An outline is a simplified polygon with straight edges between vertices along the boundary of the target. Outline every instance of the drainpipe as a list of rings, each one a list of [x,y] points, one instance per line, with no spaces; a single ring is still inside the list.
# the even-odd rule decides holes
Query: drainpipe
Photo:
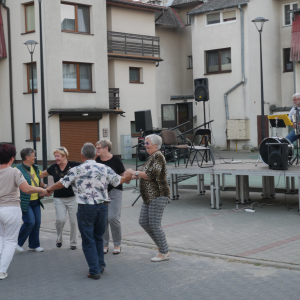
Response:
[[[296,64],[297,63],[293,62],[293,72],[294,86],[294,95],[296,92],[296,69],[295,71]]]
[[[3,8],[5,8],[7,12],[7,20],[8,40],[8,50],[9,70],[9,79],[10,99],[10,106],[11,124],[12,144],[15,145],[15,139],[14,120],[14,112],[13,93],[13,89],[12,70],[12,64],[11,45],[11,28],[10,23],[11,25],[10,18],[10,11],[9,7],[6,6],[6,0],[2,0],[2,2],[0,1],[0,5],[2,3],[2,4]]]
[[[226,92],[224,94],[225,105],[226,119],[227,121],[229,118],[229,114],[228,99],[228,95],[233,91],[239,87],[241,85],[245,83],[245,59],[244,40],[244,12],[241,7],[241,5],[238,5],[238,9],[240,10],[241,28],[241,66],[242,76],[241,81]],[[229,150],[230,144],[229,145],[230,141],[227,138],[227,131],[226,129],[227,148],[227,150]]]

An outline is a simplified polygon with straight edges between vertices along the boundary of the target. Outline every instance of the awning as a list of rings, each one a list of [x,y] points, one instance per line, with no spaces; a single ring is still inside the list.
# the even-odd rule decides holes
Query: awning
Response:
[[[299,11],[295,11],[294,14],[294,19],[292,23],[292,29],[291,46],[290,57],[290,61],[296,62],[300,61],[300,13]]]
[[[96,108],[94,109],[50,109],[48,112],[49,115],[61,114],[66,115],[76,115],[80,114],[87,115],[109,114],[119,114],[121,115],[125,113],[125,112],[121,110],[107,109],[100,109]]]
[[[1,13],[1,8],[0,10],[0,59],[2,58],[6,58],[7,56],[5,42],[3,26],[3,21]]]

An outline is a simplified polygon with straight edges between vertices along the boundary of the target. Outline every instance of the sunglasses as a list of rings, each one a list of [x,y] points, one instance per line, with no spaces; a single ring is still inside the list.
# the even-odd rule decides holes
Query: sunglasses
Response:
[[[62,147],[56,149],[62,151],[66,154],[65,150],[63,149],[65,148],[60,148]]]

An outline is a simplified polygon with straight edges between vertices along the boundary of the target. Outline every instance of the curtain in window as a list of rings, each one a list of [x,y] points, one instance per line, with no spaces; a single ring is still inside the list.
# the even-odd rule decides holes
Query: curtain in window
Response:
[[[72,5],[61,4],[61,29],[64,30],[75,31],[75,7],[76,6]]]
[[[207,23],[208,25],[213,24],[220,23],[220,13],[217,13],[213,14],[208,14],[207,17]]]
[[[74,64],[63,64],[63,88],[66,89],[77,89],[77,66]]]
[[[234,10],[235,11],[231,11],[223,12],[223,22],[226,22],[236,20],[236,11]]]
[[[164,105],[163,107],[162,105],[163,113],[163,121],[174,121],[175,119],[175,112],[174,105]]]
[[[208,52],[207,55],[208,56],[207,61],[208,65],[207,68],[207,72],[209,73],[214,72],[218,72],[219,70],[219,62],[218,51],[213,51],[215,52]]]
[[[25,7],[26,11],[26,30],[27,32],[36,30],[35,29],[35,18],[34,9],[34,5],[30,5]]]
[[[90,23],[89,12],[89,8],[88,6],[84,6],[78,5],[78,31],[81,32],[89,33],[90,31]]]
[[[33,67],[33,84],[34,90],[37,90],[37,75],[36,64],[34,64]],[[29,79],[29,90],[32,91],[32,76],[31,65],[28,65]]]
[[[229,50],[222,50],[221,53],[221,71],[226,71],[231,70],[231,49],[227,49]]]
[[[130,68],[130,82],[139,82],[140,80],[140,75],[139,77],[140,70],[138,69]]]
[[[79,65],[80,73],[80,90],[90,90],[92,89],[91,78],[91,65],[87,64],[81,64]]]

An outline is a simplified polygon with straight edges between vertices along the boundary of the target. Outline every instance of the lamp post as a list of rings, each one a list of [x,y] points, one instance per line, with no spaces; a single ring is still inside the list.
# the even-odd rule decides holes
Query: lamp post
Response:
[[[34,96],[34,92],[33,73],[33,55],[35,48],[35,47],[38,43],[36,41],[32,40],[29,40],[24,43],[26,45],[31,56],[31,81],[32,99],[32,105],[33,123],[33,146],[36,153],[36,132],[35,115],[35,109]]]
[[[251,21],[255,23],[255,25],[259,33],[260,39],[260,63],[261,83],[261,132],[262,140],[266,139],[265,138],[265,128],[264,109],[264,99],[263,80],[263,74],[262,55],[262,39],[261,34],[262,36],[263,27],[265,22],[269,21],[269,20],[263,17],[258,17]]]
[[[45,99],[44,78],[44,72],[43,51],[43,46],[42,25],[42,15],[41,4],[41,0],[38,0],[39,4],[39,21],[40,41],[40,57],[41,77],[41,122],[42,128],[41,126],[42,138],[42,154],[43,166],[43,170],[47,170],[47,147],[46,126],[46,120],[45,103]],[[43,180],[44,183],[48,183],[48,179],[46,176]]]

